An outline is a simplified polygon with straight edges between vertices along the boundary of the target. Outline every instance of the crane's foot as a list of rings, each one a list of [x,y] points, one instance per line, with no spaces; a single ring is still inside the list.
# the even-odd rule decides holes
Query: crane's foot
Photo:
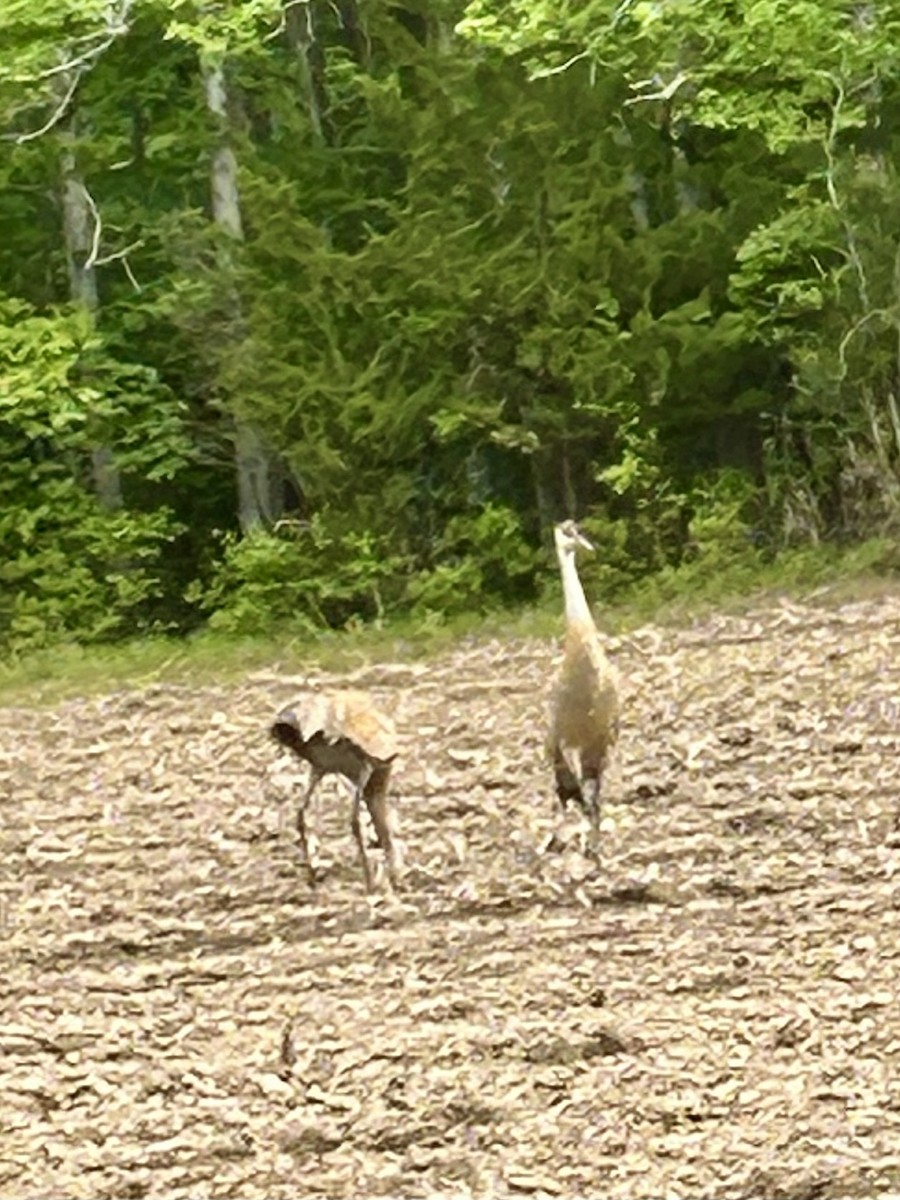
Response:
[[[584,857],[599,865],[601,855],[600,832],[598,828],[592,824],[586,835],[583,846],[582,852]]]
[[[557,783],[556,791],[561,811],[565,814],[570,803],[574,803],[579,808],[583,811],[586,811],[586,803],[581,788],[576,781],[573,786],[563,786]]]

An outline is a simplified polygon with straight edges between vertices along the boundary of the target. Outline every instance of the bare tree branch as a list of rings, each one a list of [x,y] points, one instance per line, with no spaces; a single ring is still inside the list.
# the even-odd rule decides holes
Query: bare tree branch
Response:
[[[81,74],[74,73],[65,92],[54,111],[41,127],[28,133],[12,134],[3,135],[3,140],[12,140],[18,145],[41,137],[59,123],[66,114],[77,87]]]
[[[132,285],[135,291],[139,292],[143,291],[133,272],[127,257],[123,257],[122,260],[123,268],[127,277]]]
[[[287,0],[282,6],[279,22],[277,27],[263,38],[263,42],[267,42],[273,40],[285,31],[287,23],[287,13],[292,9],[299,6],[309,6],[311,0]]]
[[[144,238],[138,240],[121,249],[94,259],[92,266],[97,267],[107,265],[115,261],[121,261],[125,274],[136,292],[141,292],[142,288],[135,276],[128,260],[128,256],[131,252],[144,246]]]
[[[121,0],[117,7],[110,3],[105,14],[105,30],[99,43],[88,48],[82,53],[69,58],[33,76],[17,79],[18,83],[38,83],[59,78],[67,79],[66,89],[51,114],[40,128],[26,133],[0,135],[1,139],[21,144],[37,139],[55,127],[65,117],[81,78],[96,65],[96,63],[115,40],[129,31],[128,19],[135,0]],[[99,32],[73,39],[77,41],[87,41],[101,36]]]
[[[837,190],[836,177],[837,166],[835,148],[840,127],[841,111],[846,98],[846,90],[841,80],[831,71],[815,71],[817,75],[826,79],[835,90],[835,99],[831,108],[831,117],[823,145],[826,161],[825,183],[829,201],[843,228],[847,247],[847,254],[858,281],[859,295],[863,308],[871,313],[867,275],[859,249],[855,231],[846,215]],[[866,81],[860,87],[868,86],[871,81]],[[858,328],[854,326],[853,333]]]
[[[873,320],[877,318],[891,318],[891,310],[883,309],[870,309],[853,324],[842,337],[838,347],[838,362],[839,366],[838,381],[842,382],[847,376],[848,366],[846,358],[848,345],[856,335]]]
[[[685,72],[679,71],[671,81],[654,92],[645,92],[625,101],[626,105],[631,106],[639,103],[658,100],[667,101],[671,99],[677,91],[689,78]],[[661,84],[662,80],[658,75],[650,79],[638,81],[630,85],[633,91]]]
[[[583,51],[573,56],[563,63],[555,67],[544,68],[540,68],[532,72],[530,76],[531,80],[543,78],[563,73],[579,61],[586,59],[589,55],[589,51]]]
[[[102,266],[118,260],[123,259],[134,250],[142,248],[145,244],[144,239],[139,239],[126,246],[119,250],[111,252],[95,259],[92,265],[97,266]]]
[[[90,192],[81,179],[79,183],[91,214],[93,224],[91,248],[82,269],[86,271],[96,266],[102,227],[102,223],[97,206]]]
[[[128,31],[128,27],[124,26],[110,32],[100,44],[67,61],[45,70],[33,77],[33,81],[42,81],[72,71],[78,71],[79,77],[94,65],[94,61],[108,49],[117,38]]]

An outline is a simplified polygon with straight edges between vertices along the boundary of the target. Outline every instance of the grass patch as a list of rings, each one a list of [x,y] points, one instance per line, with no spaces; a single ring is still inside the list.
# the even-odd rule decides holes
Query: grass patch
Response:
[[[771,559],[749,547],[743,553],[729,557],[710,551],[693,560],[660,572],[629,587],[615,608],[626,615],[626,621],[681,624],[713,611],[742,612],[782,597],[825,604],[895,591],[900,565],[897,543],[880,537],[847,548],[826,544],[785,550]]]
[[[0,704],[47,705],[69,697],[145,687],[159,682],[193,684],[236,681],[258,670],[281,671],[291,676],[307,671],[351,672],[376,662],[421,660],[436,656],[469,639],[551,637],[561,632],[560,611],[547,607],[489,614],[464,614],[439,622],[415,623],[408,619],[396,619],[383,627],[365,626],[312,633],[285,628],[272,634],[246,637],[207,631],[181,638],[149,638],[105,646],[69,644],[13,656],[0,664]]]
[[[559,637],[563,627],[561,596],[555,579],[539,605],[518,610],[465,614],[442,620],[393,619],[382,627],[368,626],[312,634],[287,628],[267,636],[241,637],[208,631],[178,639],[152,638],[106,646],[66,645],[19,655],[0,663],[0,704],[47,705],[68,697],[144,687],[157,682],[198,684],[235,681],[257,670],[282,671],[293,676],[309,671],[351,672],[376,662],[426,660],[469,641]],[[787,551],[768,563],[752,552],[727,560],[710,554],[634,584],[611,605],[591,595],[600,626],[610,633],[624,633],[646,623],[681,625],[717,611],[737,613],[759,607],[781,596],[828,605],[880,595],[897,589],[898,553],[894,543],[878,539],[845,550],[822,546]]]

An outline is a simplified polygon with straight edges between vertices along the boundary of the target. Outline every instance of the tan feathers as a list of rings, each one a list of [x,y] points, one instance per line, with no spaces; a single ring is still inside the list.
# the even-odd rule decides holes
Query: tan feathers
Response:
[[[591,751],[605,758],[618,736],[619,704],[616,672],[607,658],[594,629],[580,626],[567,631],[563,663],[557,691],[555,728],[559,739],[564,746]]]
[[[319,736],[327,742],[337,743],[343,740],[350,741],[367,755],[384,762],[390,761],[397,753],[397,741],[394,723],[387,714],[375,707],[370,697],[364,692],[346,689],[305,695],[286,707],[285,712],[294,711],[296,723],[305,741]]]
[[[298,806],[297,827],[311,883],[317,881],[310,858],[305,818],[305,812],[320,781],[327,774],[340,774],[354,786],[351,827],[361,857],[367,890],[372,890],[373,878],[360,821],[361,804],[364,800],[372,820],[379,846],[384,850],[391,884],[397,885],[399,857],[390,819],[387,796],[392,764],[398,749],[394,724],[388,715],[376,708],[368,696],[358,691],[341,690],[307,695],[278,713],[270,728],[271,735],[279,744],[310,764],[311,773],[308,787]]]
[[[575,554],[578,547],[593,548],[574,523],[569,520],[555,527],[555,543],[563,581],[567,627],[563,662],[554,699],[548,747],[553,760],[557,794],[563,807],[572,799],[585,810],[595,824],[599,821],[599,795],[603,774],[618,735],[619,703],[617,675],[605,653],[591,615],[577,571]]]

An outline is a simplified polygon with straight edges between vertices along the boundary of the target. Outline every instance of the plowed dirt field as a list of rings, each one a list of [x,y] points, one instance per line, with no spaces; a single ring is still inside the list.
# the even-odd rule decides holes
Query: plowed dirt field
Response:
[[[161,685],[37,709],[0,709],[0,996],[0,1195],[17,1199],[83,1197],[600,1196],[633,1200],[900,1196],[900,597],[881,597],[829,609],[782,603],[746,616],[709,618],[678,631],[647,627],[611,643],[624,683],[624,727],[615,767],[607,778],[600,862],[584,856],[581,824],[556,812],[542,745],[557,646],[546,641],[466,643],[432,663],[383,662],[343,677],[276,667],[235,687]],[[337,780],[326,780],[310,818],[319,838],[323,880],[312,892],[298,856],[285,760],[265,736],[270,713],[300,689],[340,683],[365,688],[396,717],[403,748],[392,785],[408,864],[404,892],[367,901],[349,829],[349,798]]]

